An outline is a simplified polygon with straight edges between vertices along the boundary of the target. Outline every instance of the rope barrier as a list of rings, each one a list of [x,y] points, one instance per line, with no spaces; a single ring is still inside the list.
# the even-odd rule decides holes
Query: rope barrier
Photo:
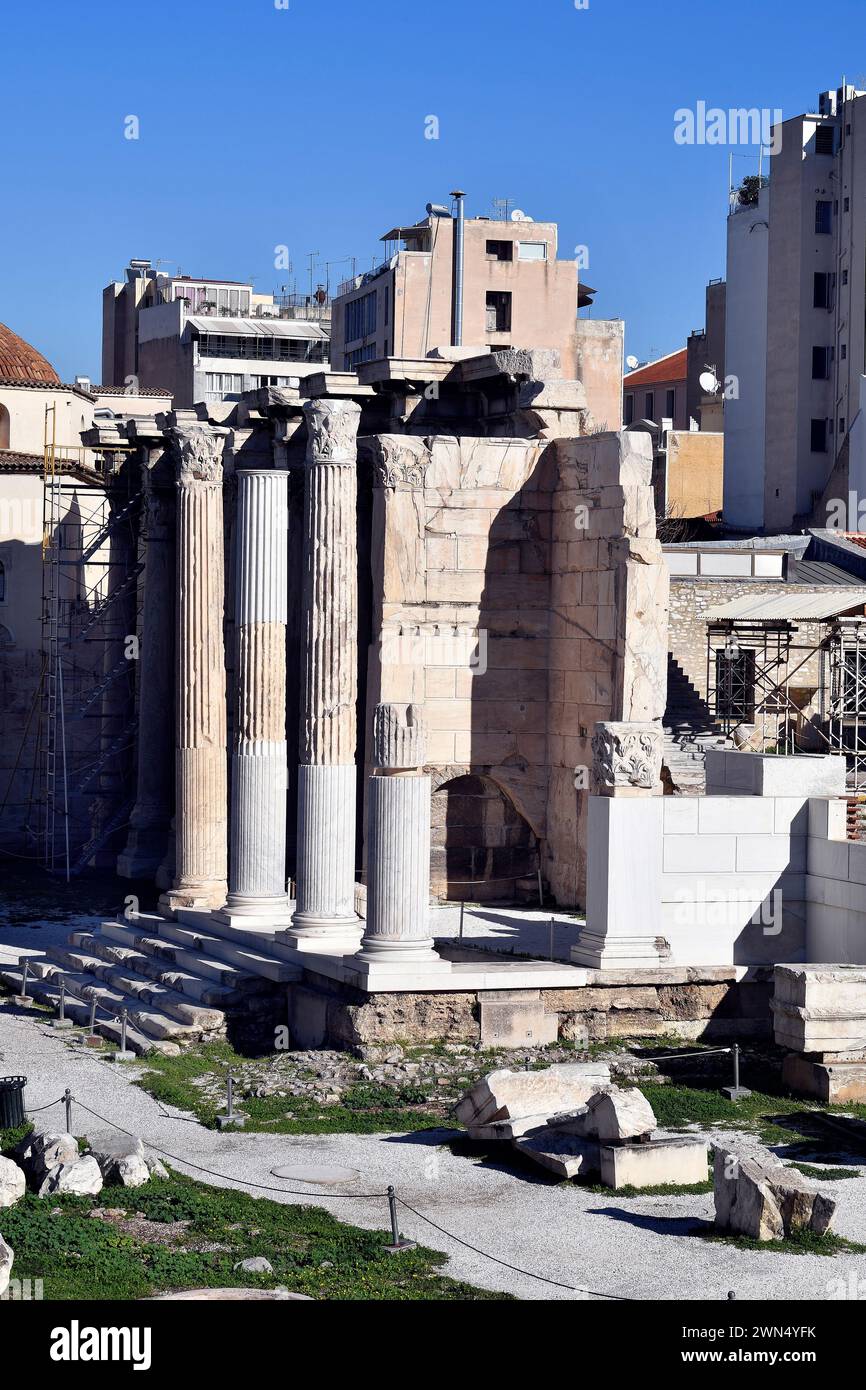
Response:
[[[143,1141],[149,1150],[198,1173],[217,1178],[230,1185],[251,1188],[255,1190],[302,1197],[312,1204],[325,1200],[343,1201],[352,1199],[367,1200],[388,1200],[389,1192],[340,1194],[328,1193],[317,1193],[257,1183],[216,1172],[183,1158],[147,1141]],[[604,1293],[554,1280],[514,1265],[460,1238],[398,1197],[397,1202],[419,1219],[425,1222],[442,1235],[478,1255],[501,1267],[550,1286],[596,1298],[618,1301],[637,1301],[624,1296]],[[134,1134],[73,1097],[74,1103],[87,1113],[133,1140],[141,1138]],[[38,1110],[45,1109],[65,1101],[65,1096]],[[37,1109],[27,1113],[38,1113]]]

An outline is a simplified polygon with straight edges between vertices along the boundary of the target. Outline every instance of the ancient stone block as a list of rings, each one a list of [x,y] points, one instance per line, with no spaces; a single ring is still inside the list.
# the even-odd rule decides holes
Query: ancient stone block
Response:
[[[488,1124],[496,1120],[549,1115],[583,1104],[600,1086],[609,1084],[609,1067],[599,1063],[557,1064],[536,1072],[513,1072],[507,1069],[491,1072],[472,1087],[455,1107],[455,1115],[471,1132],[474,1126]]]
[[[794,965],[780,964],[774,969],[774,993],[771,1003],[776,1044],[804,1053],[843,1052],[863,1052],[866,1058],[866,966],[837,964]]]
[[[624,1143],[616,1146],[604,1145],[600,1146],[600,1170],[602,1183],[615,1189],[628,1186],[641,1188],[665,1185],[690,1186],[706,1182],[708,1170],[707,1141],[696,1136],[659,1135],[645,1143]]]
[[[24,1196],[26,1189],[26,1181],[24,1171],[15,1163],[11,1159],[0,1157],[0,1209],[12,1206]]]

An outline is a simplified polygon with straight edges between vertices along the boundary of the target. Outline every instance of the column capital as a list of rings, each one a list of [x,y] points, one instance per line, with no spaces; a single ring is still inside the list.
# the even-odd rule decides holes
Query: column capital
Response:
[[[414,436],[391,434],[373,436],[372,447],[374,474],[374,485],[379,488],[395,490],[408,490],[423,489],[430,460],[430,452],[424,441]]]
[[[660,783],[663,748],[663,732],[660,724],[648,722],[600,722],[595,724],[592,739],[593,767],[593,791],[603,796],[657,792]]]
[[[182,486],[188,486],[195,482],[221,484],[223,480],[223,456],[228,430],[215,428],[204,424],[198,427],[176,428],[172,431],[172,445],[175,461],[177,483]]]
[[[328,463],[344,466],[355,466],[357,458],[357,434],[360,422],[361,408],[356,402],[346,399],[318,398],[304,402],[303,408],[307,426],[307,440],[306,461],[308,465]]]
[[[417,770],[423,766],[426,754],[426,739],[421,707],[415,704],[382,703],[376,707],[374,715],[373,742],[373,765],[382,772]]]

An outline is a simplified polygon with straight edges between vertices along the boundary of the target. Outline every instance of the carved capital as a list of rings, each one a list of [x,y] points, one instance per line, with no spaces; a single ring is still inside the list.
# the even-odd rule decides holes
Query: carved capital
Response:
[[[173,444],[179,485],[187,485],[197,482],[221,484],[223,479],[223,452],[225,445],[226,430],[219,432],[203,424],[200,428],[178,429],[173,432]]]
[[[319,398],[305,402],[303,408],[307,426],[307,444],[306,459],[308,464],[329,463],[346,466],[355,465],[357,457],[357,436],[361,413],[360,406],[352,400]]]
[[[654,792],[660,784],[663,747],[663,732],[660,724],[628,722],[602,722],[595,725],[592,740],[593,766],[593,789],[598,795],[611,796],[628,791]]]
[[[373,742],[374,765],[379,769],[390,770],[400,770],[420,768],[424,764],[426,752],[425,728],[422,719],[420,706],[412,704],[385,703],[377,706],[374,715]]]
[[[430,461],[429,449],[422,439],[413,436],[384,434],[373,437],[373,459],[375,486],[395,490],[424,489],[427,468]]]

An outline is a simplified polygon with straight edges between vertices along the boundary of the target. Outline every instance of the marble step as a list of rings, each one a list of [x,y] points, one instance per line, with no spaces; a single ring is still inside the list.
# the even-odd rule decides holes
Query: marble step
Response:
[[[49,982],[59,988],[61,980],[65,979],[68,991],[87,1006],[94,997],[98,1005],[110,1015],[117,1016],[125,1007],[131,1024],[146,1036],[161,1041],[197,1041],[201,1039],[203,1030],[188,1023],[184,1023],[166,1014],[159,1007],[149,1005],[136,997],[106,984],[91,974],[77,971],[50,960],[30,959],[30,969],[39,979]]]
[[[155,1052],[161,1055],[177,1055],[181,1050],[177,1043],[160,1040],[144,1034],[128,1021],[126,1037],[126,1048],[140,1056]],[[59,984],[51,978],[34,978],[31,960],[28,975],[27,993],[38,1003],[48,1005],[56,1011],[59,1009],[60,991]],[[90,1006],[67,997],[65,1004],[65,1015],[77,1024],[89,1025]],[[95,1033],[119,1045],[121,1034],[120,1024],[112,1019],[102,1018],[97,1014]],[[4,967],[0,972],[0,978],[18,993],[21,989],[23,970],[16,967]]]
[[[100,939],[146,954],[155,960],[174,964],[191,973],[212,981],[218,985],[254,990],[262,982],[262,978],[202,951],[194,950],[156,934],[156,929],[148,929],[124,922],[104,921],[99,928]]]
[[[146,920],[149,928],[158,923],[158,937],[173,942],[213,959],[224,961],[248,972],[276,982],[285,983],[297,982],[302,976],[301,968],[282,959],[276,954],[265,954],[262,949],[254,950],[246,944],[240,945],[226,937],[205,932],[198,928],[163,919],[154,918],[146,919],[139,917],[138,921]]]
[[[74,931],[69,935],[70,944],[104,960],[147,977],[201,1004],[222,1008],[238,1005],[250,993],[260,990],[263,985],[259,978],[246,975],[225,964],[214,965],[205,958],[155,938],[126,935],[122,942],[101,931]]]
[[[157,1006],[163,1013],[205,1033],[225,1027],[226,1016],[224,1010],[206,1006],[186,998],[177,991],[117,963],[112,963],[90,952],[72,947],[49,946],[46,951],[47,958],[76,973],[91,976],[146,1004]]]

